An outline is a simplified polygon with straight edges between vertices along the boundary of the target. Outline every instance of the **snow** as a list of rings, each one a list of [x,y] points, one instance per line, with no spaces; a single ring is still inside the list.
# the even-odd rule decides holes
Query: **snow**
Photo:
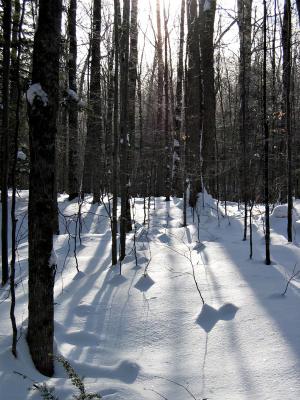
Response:
[[[49,261],[49,266],[56,266],[58,262],[57,255],[54,248],[53,250],[52,248],[51,255]]]
[[[17,155],[17,159],[20,160],[25,161],[27,158],[26,154],[21,150],[18,150]]]
[[[211,0],[205,0],[204,6],[203,9],[204,12],[209,11],[211,8]]]
[[[104,205],[92,204],[92,197],[87,195],[82,207],[82,242],[77,241],[77,255],[80,273],[75,268],[73,237],[69,237],[68,231],[74,232],[78,207],[77,201],[67,202],[67,195],[60,195],[58,201],[60,212],[66,217],[60,219],[61,234],[54,237],[54,256],[57,261],[55,292],[55,352],[67,358],[80,376],[85,376],[85,385],[89,392],[99,392],[105,400],[152,400],[163,398],[175,400],[195,399],[230,400],[277,400],[281,399],[296,400],[300,399],[300,313],[299,309],[300,283],[298,279],[293,279],[285,296],[281,296],[295,265],[300,271],[300,226],[294,223],[295,243],[287,243],[286,218],[271,218],[271,266],[264,265],[264,224],[261,216],[263,206],[253,208],[253,259],[249,260],[249,242],[242,241],[243,208],[228,201],[226,215],[223,203],[217,209],[217,202],[206,192],[199,197],[197,212],[200,216],[200,233],[193,223],[191,210],[188,210],[188,227],[182,227],[182,199],[174,198],[169,202],[157,197],[155,210],[151,205],[150,226],[143,226],[143,199],[136,199],[137,249],[137,266],[133,252],[133,232],[127,237],[128,254],[123,263],[121,277],[118,267],[110,267],[110,223]],[[0,297],[1,324],[0,329],[0,400],[37,400],[41,398],[36,391],[27,391],[32,383],[13,372],[17,371],[40,383],[44,382],[55,391],[60,400],[70,400],[75,392],[61,365],[56,363],[54,378],[47,378],[39,374],[33,367],[26,343],[27,309],[27,211],[28,191],[21,191],[17,201],[17,212],[19,239],[16,295],[17,301],[16,316],[21,336],[18,345],[18,358],[14,359],[10,352],[11,334],[9,311],[8,287],[1,288]],[[205,301],[203,305],[195,284],[195,279]],[[300,200],[295,202],[295,211],[300,212]]]
[[[80,99],[77,93],[73,90],[69,88],[68,87],[67,92],[69,99],[70,99],[76,102],[77,104],[80,100]]]
[[[288,216],[288,206],[285,204],[281,205],[279,205],[275,206],[271,215],[272,217],[277,218],[287,218]],[[297,212],[294,208],[293,210],[293,217],[295,217],[295,219],[298,215],[297,216]]]
[[[45,108],[48,104],[48,97],[47,93],[43,90],[41,84],[39,83],[34,83],[36,84],[32,84],[27,91],[27,100],[30,105],[33,106],[36,99],[43,103],[42,104]]]

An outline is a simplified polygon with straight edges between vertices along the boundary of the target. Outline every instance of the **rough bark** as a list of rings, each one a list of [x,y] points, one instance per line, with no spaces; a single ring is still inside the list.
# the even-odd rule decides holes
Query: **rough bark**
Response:
[[[29,310],[27,339],[31,355],[36,368],[43,374],[49,376],[53,375],[53,344],[54,322],[53,289],[56,266],[56,262],[53,256],[53,233],[55,226],[57,207],[55,188],[55,139],[57,130],[56,123],[58,107],[59,79],[59,58],[61,23],[62,4],[61,0],[39,0],[39,16],[38,25],[34,40],[32,83],[39,84],[47,96],[47,99],[36,96],[32,103],[28,102],[28,111],[30,131],[30,155],[31,159],[30,172],[30,187],[28,217],[29,231],[29,301],[28,306]]]

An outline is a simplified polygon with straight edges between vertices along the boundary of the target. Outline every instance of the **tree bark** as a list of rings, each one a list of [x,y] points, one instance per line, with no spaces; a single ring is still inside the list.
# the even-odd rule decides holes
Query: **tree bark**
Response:
[[[202,74],[203,96],[203,127],[201,152],[202,158],[202,174],[205,186],[214,196],[216,193],[216,185],[215,178],[216,172],[215,168],[216,160],[216,108],[214,59],[214,27],[216,8],[216,0],[210,0],[208,8],[206,0],[200,0],[199,9],[200,7],[200,36],[201,56]]]
[[[70,201],[77,197],[80,189],[79,162],[79,148],[78,125],[78,115],[77,82],[77,47],[76,26],[77,4],[77,0],[70,0],[70,3],[68,13],[68,23],[69,45],[68,76],[69,74],[69,88],[72,92],[68,92],[69,122],[69,170],[68,181],[69,199]]]
[[[192,207],[196,206],[197,194],[201,189],[200,143],[202,131],[202,97],[200,57],[199,24],[197,5],[197,0],[188,0],[187,5],[187,14],[188,28],[187,45],[188,65],[186,77],[186,98],[185,103],[186,139],[186,169],[187,177],[190,182],[190,197],[189,202]]]
[[[240,99],[239,126],[240,143],[242,155],[240,166],[241,197],[244,203],[245,208],[244,221],[244,231],[243,240],[246,240],[247,236],[247,215],[248,199],[249,195],[248,190],[248,150],[248,145],[250,125],[249,104],[250,83],[251,75],[251,39],[252,27],[251,22],[252,0],[238,0],[238,22],[239,26],[240,48],[239,75]]]
[[[54,309],[53,302],[53,292],[56,262],[53,256],[53,232],[56,224],[57,204],[55,189],[55,139],[57,130],[56,123],[58,109],[59,89],[59,59],[61,24],[62,0],[40,0],[38,25],[34,40],[32,80],[32,85],[27,93],[30,134],[30,184],[28,218],[29,230],[29,310],[27,339],[31,355],[36,368],[44,375],[52,376],[54,370],[53,361]],[[37,93],[34,95],[34,87]]]
[[[1,192],[2,214],[1,236],[2,252],[2,285],[6,284],[9,276],[8,257],[8,176],[9,154],[9,92],[10,70],[10,56],[11,34],[11,20],[12,8],[10,0],[3,0],[3,38],[4,42],[3,49],[3,57],[2,90],[2,131],[1,136],[2,160]]]
[[[282,28],[283,65],[283,111],[285,126],[287,141],[287,192],[288,214],[288,220],[287,229],[288,241],[292,243],[292,214],[293,210],[292,183],[292,141],[291,118],[291,67],[292,60],[291,55],[291,32],[292,28],[291,13],[291,0],[285,0],[284,7],[284,12]]]
[[[91,50],[91,69],[90,92],[87,128],[87,132],[84,167],[84,183],[83,188],[84,192],[93,192],[93,202],[95,203],[100,202],[100,187],[101,159],[102,161],[101,152],[103,131],[102,116],[101,91],[101,76],[100,65],[101,55],[100,51],[101,29],[101,0],[94,0],[93,7],[93,26]]]
[[[124,260],[126,253],[126,233],[128,230],[128,194],[129,184],[128,180],[129,176],[128,171],[128,162],[127,164],[129,135],[128,126],[128,83],[129,49],[130,15],[130,0],[124,0],[123,9],[122,34],[120,41],[120,183],[121,205],[120,237],[120,261]]]

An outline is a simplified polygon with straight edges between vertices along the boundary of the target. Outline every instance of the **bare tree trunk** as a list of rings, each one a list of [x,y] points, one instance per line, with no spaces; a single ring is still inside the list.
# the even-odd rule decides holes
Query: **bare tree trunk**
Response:
[[[200,7],[200,34],[201,56],[202,71],[203,93],[203,122],[202,145],[202,174],[205,185],[210,192],[215,195],[216,184],[215,179],[216,172],[215,168],[216,158],[216,106],[214,70],[214,27],[216,8],[216,0],[211,0],[208,2],[205,0],[200,0],[199,9]]]
[[[291,32],[292,28],[291,15],[291,0],[285,0],[284,7],[284,13],[282,29],[283,64],[283,87],[284,115],[285,126],[287,137],[287,191],[288,213],[288,223],[287,227],[288,241],[292,243],[292,216],[293,208],[292,185],[292,142],[291,119],[291,61],[292,63],[291,54]]]
[[[169,88],[169,76],[168,53],[168,41],[169,37],[168,28],[168,19],[166,13],[165,6],[164,9],[164,37],[165,41],[164,46],[165,55],[164,78],[165,102],[165,118],[164,125],[165,145],[164,149],[165,157],[165,200],[170,202],[171,188],[171,167],[172,163],[171,159],[172,151],[171,141],[170,122],[170,111]]]
[[[251,35],[252,29],[251,22],[252,0],[238,0],[238,21],[239,25],[240,47],[239,81],[240,93],[239,131],[241,148],[242,152],[242,157],[240,165],[241,181],[241,196],[245,206],[244,223],[244,231],[243,240],[247,240],[247,220],[248,214],[247,210],[248,206],[248,199],[249,195],[248,190],[248,143],[250,130],[249,123],[249,97],[251,73]]]
[[[157,108],[156,131],[155,145],[156,153],[156,163],[160,162],[164,155],[164,151],[165,143],[163,136],[163,96],[164,74],[163,49],[161,23],[160,0],[156,0],[156,17],[157,29],[156,46],[157,64],[158,68],[157,73]],[[163,194],[164,191],[165,179],[164,173],[159,173],[157,182],[156,183],[156,187],[155,194],[159,196]]]
[[[133,173],[135,165],[136,143],[136,133],[135,135],[136,128],[135,124],[136,114],[136,92],[137,74],[138,52],[138,29],[137,25],[138,5],[138,0],[131,0],[131,11],[130,34],[130,44],[129,65],[128,80],[129,78],[128,101],[128,121],[129,143],[130,145],[128,151],[129,174],[131,175],[131,182],[133,186],[133,178],[134,180]]]
[[[264,48],[263,71],[263,120],[265,141],[264,146],[264,164],[265,204],[265,255],[266,253],[265,261],[266,265],[271,265],[270,254],[270,224],[269,213],[270,215],[269,206],[269,126],[267,112],[267,9],[266,0],[264,0],[264,24],[263,28],[264,34]],[[252,213],[252,207],[251,210]]]
[[[120,43],[120,183],[121,205],[120,237],[120,261],[124,260],[126,253],[126,233],[128,229],[128,165],[127,161],[128,153],[128,75],[129,53],[130,9],[130,0],[124,0],[123,10],[122,33]]]
[[[202,98],[200,58],[199,29],[199,23],[196,0],[188,0],[187,5],[188,34],[187,43],[188,67],[186,77],[186,93],[185,108],[186,112],[185,116],[186,126],[186,167],[187,177],[190,182],[190,204],[193,208],[196,204],[197,198],[197,194],[201,189],[200,145],[202,129]]]
[[[112,219],[112,265],[116,265],[118,260],[118,251],[117,240],[118,222],[117,218],[118,200],[118,180],[119,164],[118,160],[119,146],[119,49],[120,45],[119,40],[119,28],[121,24],[120,5],[119,0],[114,0],[114,37],[115,57],[114,80],[114,106],[113,129],[114,140],[113,147],[113,175],[112,182],[113,196]]]
[[[101,161],[102,160],[101,151],[103,131],[102,116],[101,93],[100,54],[101,26],[101,0],[94,0],[93,7],[93,27],[91,47],[91,73],[90,90],[89,107],[87,125],[87,134],[85,151],[83,188],[84,192],[93,192],[93,202],[95,203],[100,202],[100,183]]]
[[[69,201],[70,201],[77,197],[80,189],[79,164],[79,148],[78,125],[78,105],[77,84],[76,80],[77,74],[77,47],[76,26],[77,4],[77,0],[70,0],[70,3],[68,13],[68,19],[69,49],[68,71],[69,77],[68,108],[69,106],[69,171],[68,181]]]
[[[9,154],[8,137],[9,139],[9,92],[10,70],[10,56],[11,34],[11,20],[12,8],[10,0],[3,0],[3,38],[4,42],[3,49],[3,57],[2,90],[2,101],[3,105],[2,116],[2,131],[1,135],[2,161],[1,192],[2,214],[1,238],[2,250],[2,285],[6,284],[9,276],[8,257],[8,176]]]
[[[179,175],[182,174],[184,167],[182,158],[183,154],[183,145],[181,137],[181,134],[183,123],[182,119],[183,115],[183,75],[184,71],[183,58],[184,45],[185,7],[185,0],[181,0],[181,5],[180,30],[180,38],[177,71],[176,95],[175,118],[175,124],[174,152],[173,179],[173,190],[177,195],[183,191],[182,183],[183,177]]]
[[[56,122],[57,118],[59,93],[59,62],[62,4],[61,0],[39,0],[39,21],[34,40],[32,84],[27,93],[30,134],[30,154],[31,158],[29,204],[28,216],[29,228],[29,303],[28,332],[27,339],[31,355],[36,368],[44,375],[52,376],[54,369],[52,356],[53,352],[54,318],[53,292],[56,264],[53,249],[53,234],[56,222],[57,204],[55,190],[55,139],[57,131]]]

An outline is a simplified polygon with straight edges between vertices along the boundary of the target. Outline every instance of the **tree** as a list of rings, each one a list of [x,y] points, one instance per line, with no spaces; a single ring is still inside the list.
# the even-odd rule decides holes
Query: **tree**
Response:
[[[181,156],[183,155],[183,144],[181,134],[183,127],[183,83],[184,67],[183,63],[184,49],[185,16],[185,0],[181,0],[180,27],[180,37],[177,70],[176,94],[175,98],[176,100],[174,117],[175,117],[174,125],[175,129],[174,146],[174,151],[173,180],[172,179],[173,186],[173,190],[177,195],[182,193],[182,175],[182,169],[184,169],[183,161]]]
[[[8,257],[8,176],[9,154],[8,138],[9,136],[9,99],[10,65],[11,26],[11,20],[12,8],[10,0],[3,0],[3,38],[4,42],[3,49],[3,57],[2,90],[2,122],[1,145],[2,150],[1,154],[2,158],[1,194],[2,212],[1,240],[2,246],[2,285],[6,284],[9,276]]]
[[[114,0],[114,40],[115,54],[114,81],[114,105],[113,128],[113,167],[112,186],[113,194],[112,217],[111,225],[112,239],[112,265],[116,265],[118,252],[117,239],[118,222],[117,218],[118,202],[118,182],[119,162],[118,158],[119,148],[119,53],[120,49],[119,36],[119,27],[121,24],[120,5],[119,0]]]
[[[36,368],[45,375],[51,376],[54,370],[52,357],[53,351],[54,319],[53,291],[56,266],[53,248],[53,234],[55,227],[57,208],[57,195],[55,191],[55,140],[57,129],[56,124],[58,107],[59,77],[59,59],[62,5],[62,0],[40,0],[38,24],[34,40],[34,45],[32,69],[32,84],[27,92],[28,110],[30,133],[30,153],[31,161],[30,170],[28,222],[29,230],[29,301],[28,306],[29,310],[27,339],[31,355]]]
[[[68,67],[69,86],[68,93],[69,121],[69,168],[68,181],[69,199],[70,201],[77,197],[80,188],[79,167],[79,157],[78,118],[78,105],[77,84],[76,80],[77,76],[77,49],[76,26],[77,4],[77,0],[70,0],[68,15],[68,26],[69,44]]]
[[[188,28],[187,43],[187,48],[188,66],[186,76],[185,124],[186,126],[186,173],[191,185],[190,198],[189,200],[192,207],[196,206],[197,196],[201,189],[200,147],[200,143],[202,131],[202,98],[201,75],[200,50],[199,33],[199,23],[197,5],[197,0],[187,0],[187,24]]]
[[[292,216],[293,208],[292,185],[292,141],[291,118],[291,67],[292,60],[291,55],[291,31],[292,27],[291,16],[291,0],[285,0],[284,7],[284,12],[282,28],[283,65],[283,111],[285,126],[287,141],[287,191],[288,213],[288,223],[287,227],[288,241],[292,243]]]
[[[245,210],[244,217],[244,231],[243,240],[246,240],[247,236],[247,218],[248,214],[247,210],[249,193],[248,192],[248,164],[247,160],[248,156],[248,143],[250,131],[250,123],[249,103],[250,91],[251,69],[251,37],[252,27],[251,22],[252,0],[238,0],[238,19],[240,43],[239,75],[240,104],[239,117],[239,131],[241,151],[240,174],[241,177],[240,182],[241,197],[244,203]]]
[[[91,49],[91,70],[90,93],[87,127],[87,132],[84,167],[83,190],[85,192],[89,192],[93,191],[93,202],[96,203],[100,201],[100,184],[101,162],[101,148],[103,132],[101,94],[101,82],[100,63],[101,55],[100,51],[101,29],[101,0],[94,0],[93,7],[93,23]]]
[[[124,260],[126,253],[126,232],[131,229],[131,224],[128,218],[128,200],[129,180],[128,161],[127,163],[128,151],[128,143],[129,139],[128,134],[128,82],[129,60],[129,43],[130,21],[130,0],[124,0],[123,7],[122,32],[120,40],[120,184],[121,206],[120,237],[120,261]]]
[[[200,35],[201,57],[203,93],[203,122],[202,145],[201,151],[202,159],[202,173],[205,185],[211,192],[213,195],[215,192],[215,160],[216,130],[216,104],[214,70],[214,27],[216,8],[216,0],[212,0],[208,1],[204,0],[200,0]]]
[[[265,261],[266,265],[270,265],[271,262],[270,257],[270,227],[269,212],[270,214],[269,205],[269,126],[267,112],[267,9],[266,0],[263,1],[264,9],[264,17],[263,30],[264,38],[263,42],[264,46],[263,71],[263,115],[264,139],[264,166],[265,200],[265,222],[266,226],[265,231]]]
[[[136,146],[137,146],[135,133],[136,129],[135,123],[136,115],[136,94],[137,74],[138,52],[138,28],[137,24],[138,6],[138,0],[131,0],[131,9],[130,32],[130,49],[129,58],[128,79],[129,83],[128,96],[128,120],[129,142],[130,146],[128,150],[129,166],[129,171],[131,176],[131,180],[133,183],[134,176],[135,160]]]

